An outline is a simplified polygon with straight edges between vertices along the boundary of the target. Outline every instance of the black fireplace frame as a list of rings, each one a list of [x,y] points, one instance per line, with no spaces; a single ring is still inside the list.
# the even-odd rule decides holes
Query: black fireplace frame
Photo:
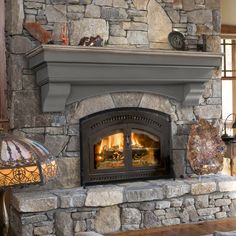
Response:
[[[126,108],[117,108],[95,113],[85,117],[80,120],[80,138],[81,170],[81,181],[82,185],[111,182],[133,180],[155,179],[160,178],[169,178],[174,177],[171,164],[172,155],[171,154],[171,119],[169,115],[159,111],[143,108],[124,107]],[[100,139],[115,130],[122,130],[126,136],[131,128],[133,129],[137,128],[143,130],[159,137],[160,137],[161,153],[161,158],[163,165],[158,167],[133,167],[125,165],[125,168],[110,169],[102,170],[95,169],[94,164],[94,150],[93,145]],[[130,140],[130,137],[126,137]]]

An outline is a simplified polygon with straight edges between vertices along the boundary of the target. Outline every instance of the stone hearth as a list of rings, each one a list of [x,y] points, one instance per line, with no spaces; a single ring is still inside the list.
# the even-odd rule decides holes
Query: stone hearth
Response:
[[[79,188],[34,192],[27,192],[15,193],[12,200],[12,209],[11,214],[14,221],[14,230],[17,235],[64,235],[68,236],[77,235],[85,231],[94,231],[103,234],[112,232],[132,230],[172,225],[184,223],[197,222],[236,216],[236,180],[232,177],[225,177],[220,175],[208,176],[210,177],[193,178],[182,180],[155,180],[142,182],[124,183],[113,185],[100,185],[83,188]]]

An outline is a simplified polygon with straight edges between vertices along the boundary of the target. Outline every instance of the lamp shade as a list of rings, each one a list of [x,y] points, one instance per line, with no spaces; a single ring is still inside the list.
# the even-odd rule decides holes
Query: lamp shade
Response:
[[[9,186],[21,185],[38,184],[44,183],[56,176],[57,172],[57,165],[56,160],[52,157],[47,149],[41,144],[35,141],[25,138],[16,137],[16,136],[0,132],[0,188],[3,188]]]

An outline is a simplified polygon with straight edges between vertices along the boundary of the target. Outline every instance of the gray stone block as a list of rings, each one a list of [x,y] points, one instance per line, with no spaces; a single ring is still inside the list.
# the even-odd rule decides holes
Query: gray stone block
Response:
[[[79,1],[80,4],[83,5],[88,5],[92,3],[92,0],[76,0]]]
[[[112,2],[114,1],[110,0],[95,0],[92,2],[96,5],[105,6],[112,6]]]
[[[141,222],[141,212],[138,210],[134,208],[123,208],[122,211],[121,217],[121,221],[122,225],[139,225]]]
[[[12,37],[11,37],[9,41],[9,48],[11,53],[20,54],[24,54],[29,51],[34,47],[33,43],[31,42],[29,38],[20,35],[16,35]]]
[[[183,203],[183,199],[181,198],[179,199],[171,199],[171,203],[170,206],[173,207],[181,207]]]
[[[53,233],[53,225],[45,225],[47,226],[35,227],[34,228],[34,235],[49,235]],[[59,234],[57,235],[59,236]]]
[[[92,17],[96,18],[99,18],[101,14],[101,11],[99,6],[92,5],[88,5],[86,6],[85,17],[89,17],[94,18]]]
[[[90,231],[92,232],[79,232],[74,235],[76,236],[102,236],[104,235],[94,232]]]
[[[80,221],[77,221],[76,220],[74,229],[75,233],[80,232],[86,231],[87,227],[86,229],[86,221],[84,220]]]
[[[219,207],[215,207],[213,208],[209,208],[201,209],[197,210],[197,211],[200,217],[201,216],[207,216],[212,215],[218,212],[220,212],[220,208]]]
[[[208,194],[216,191],[216,183],[214,182],[200,182],[198,183],[193,183],[191,186],[191,193],[194,195]]]
[[[185,195],[186,194],[190,192],[190,185],[184,183],[180,181],[177,181],[171,185],[166,185],[163,187],[165,196],[168,198],[176,197]]]
[[[54,181],[54,188],[71,188],[75,187],[80,186],[80,162],[79,157],[69,157],[67,158],[60,158],[57,160],[58,166],[58,174],[55,180]]]
[[[134,45],[146,45],[150,42],[148,40],[148,36],[147,32],[141,31],[129,31],[131,30],[127,31],[127,39],[129,43],[129,44]]]
[[[45,12],[47,19],[48,22],[66,22],[66,6],[64,5],[47,5],[45,11]]]
[[[86,199],[85,204],[85,206],[109,206],[118,204],[123,203],[123,192],[124,188],[120,187],[114,187],[116,186],[111,187],[107,187],[103,186],[105,187],[92,188],[88,190]]]
[[[226,206],[231,204],[231,199],[217,199],[215,202],[215,206]]]
[[[94,218],[96,214],[97,213],[93,211],[91,212],[78,212],[72,213],[72,218],[79,221],[86,220],[92,218]]]
[[[170,201],[157,201],[156,204],[156,209],[165,209],[170,207]]]
[[[226,212],[217,212],[215,215],[217,220],[218,219],[226,218],[227,216]]]
[[[46,135],[45,138],[45,145],[49,150],[53,156],[58,156],[63,150],[68,142],[69,138],[68,136],[64,135]]]
[[[61,208],[68,208],[83,207],[85,202],[86,194],[87,193],[83,190],[79,190],[77,191],[75,190],[69,191],[65,189],[66,190],[58,191],[59,192],[54,191],[53,193],[58,196]]]
[[[203,208],[207,208],[209,205],[209,199],[208,195],[200,195],[202,196],[197,196],[195,199],[195,205],[197,209]]]
[[[55,225],[56,235],[59,236],[66,236],[73,235],[73,221],[71,217],[71,213],[63,212],[56,212],[55,219]]]
[[[180,224],[180,219],[178,218],[173,218],[171,219],[166,219],[162,220],[162,224],[165,226],[173,225]]]
[[[159,220],[157,215],[156,215],[151,211],[145,211],[144,213],[143,220],[143,224],[144,228],[150,228],[157,227],[161,226],[161,221]]]
[[[137,0],[133,0],[133,3],[136,9],[139,10],[146,10],[147,8],[147,3],[148,5],[149,0],[141,0],[143,1]]]
[[[121,225],[120,218],[120,208],[117,206],[111,206],[113,207],[109,207],[101,208],[98,212],[95,219],[95,226],[96,232],[103,233],[101,234],[115,232],[120,230]]]
[[[223,180],[218,183],[219,187],[219,191],[222,192],[231,192],[236,191],[236,180],[229,181],[225,181]]]
[[[21,219],[21,223],[24,225],[32,224],[43,221],[45,221],[49,218],[44,214],[34,214],[36,215],[26,216],[22,216]]]
[[[55,209],[57,209],[57,203],[58,201],[57,196],[54,195],[46,192],[42,192],[38,191],[40,192],[25,192],[15,193],[12,199],[12,205],[20,212],[40,212],[47,211]]]
[[[199,10],[191,11],[187,13],[188,17],[188,22],[198,24],[204,24],[211,23],[212,21],[212,11],[210,10],[200,10],[202,9]]]
[[[111,27],[109,29],[110,33],[110,36],[116,36],[125,37],[126,35],[126,31],[124,30],[123,29],[121,25],[119,24],[113,24],[109,26]]]
[[[124,192],[125,200],[125,201],[130,202],[135,202],[146,201],[163,199],[163,190],[161,187],[151,186],[145,186],[143,187],[134,187],[126,188]]]
[[[155,202],[141,202],[139,208],[141,210],[154,210],[155,208],[155,204],[156,206]]]

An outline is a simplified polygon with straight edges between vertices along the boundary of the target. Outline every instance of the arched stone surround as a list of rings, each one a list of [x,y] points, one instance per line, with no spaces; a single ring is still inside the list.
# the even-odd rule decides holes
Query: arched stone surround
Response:
[[[72,172],[70,186],[79,182],[78,178],[80,169],[78,163],[80,159],[79,136],[79,125],[80,119],[94,113],[114,108],[129,107],[137,107],[150,109],[163,112],[170,115],[171,117],[172,142],[173,166],[175,174],[178,177],[186,175],[188,166],[186,163],[186,150],[187,134],[177,135],[178,125],[184,120],[185,123],[189,125],[196,119],[193,111],[193,107],[187,107],[183,108],[175,101],[163,96],[154,94],[135,92],[119,92],[85,99],[80,102],[76,102],[66,106],[65,117],[66,115],[66,123],[65,127],[67,130],[67,143],[62,151],[59,155],[59,161],[62,173],[61,177],[65,179],[64,168],[65,162],[70,160],[74,163],[69,167],[73,169]],[[77,174],[77,178],[75,178],[76,172]],[[68,174],[66,178],[69,178]]]

